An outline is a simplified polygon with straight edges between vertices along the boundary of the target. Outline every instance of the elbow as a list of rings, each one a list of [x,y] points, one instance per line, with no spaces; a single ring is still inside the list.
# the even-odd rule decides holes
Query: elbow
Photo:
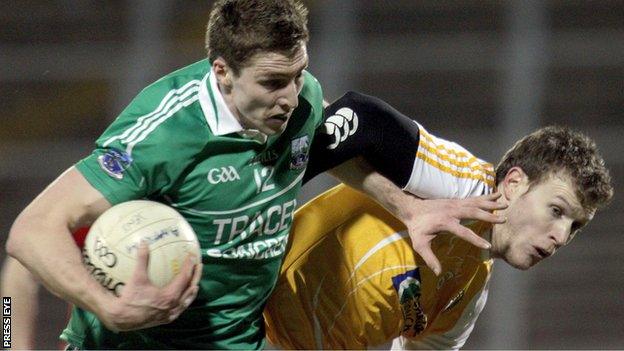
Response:
[[[19,250],[19,244],[15,228],[15,224],[11,229],[10,231],[5,245],[5,249],[8,255],[12,257],[16,258],[17,255]]]
[[[27,230],[25,229],[25,225],[22,220],[18,217],[11,227],[5,246],[6,251],[8,255],[14,258],[18,259],[23,251],[24,246],[26,246],[26,240]]]

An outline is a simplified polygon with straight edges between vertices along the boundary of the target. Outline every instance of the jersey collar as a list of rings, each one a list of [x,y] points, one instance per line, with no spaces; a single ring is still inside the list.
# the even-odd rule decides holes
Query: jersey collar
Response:
[[[217,83],[213,70],[211,69],[207,75],[202,80],[199,92],[199,98],[202,109],[208,124],[213,134],[219,136],[243,131],[244,129],[237,120],[227,106],[219,89]]]

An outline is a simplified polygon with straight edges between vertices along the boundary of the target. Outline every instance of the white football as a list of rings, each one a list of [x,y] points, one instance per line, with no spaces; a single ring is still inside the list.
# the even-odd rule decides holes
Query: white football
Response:
[[[149,248],[148,276],[152,283],[160,287],[167,285],[180,270],[185,258],[190,252],[194,257],[195,262],[199,262],[201,256],[199,243],[194,231],[188,222],[174,209],[161,203],[144,200],[135,200],[115,205],[103,213],[92,225],[86,238],[83,253],[83,259],[89,271],[103,286],[117,295],[121,293],[122,288],[131,277],[135,269],[137,253],[141,240],[145,239]]]

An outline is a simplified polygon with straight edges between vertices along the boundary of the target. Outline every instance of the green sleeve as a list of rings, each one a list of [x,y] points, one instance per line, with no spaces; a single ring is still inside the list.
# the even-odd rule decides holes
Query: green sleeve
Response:
[[[78,162],[76,166],[90,184],[103,194],[108,201],[114,204],[134,199],[155,197],[166,193],[168,189],[181,175],[208,138],[208,129],[197,99],[193,100],[193,92],[181,91],[168,88],[164,82],[159,81],[141,92],[108,128],[96,142],[96,148],[90,155]]]

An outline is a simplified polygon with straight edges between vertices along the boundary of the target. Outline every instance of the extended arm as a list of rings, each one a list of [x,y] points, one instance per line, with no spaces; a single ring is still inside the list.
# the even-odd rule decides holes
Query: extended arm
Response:
[[[392,213],[406,225],[415,251],[421,256],[427,265],[437,276],[441,271],[441,265],[431,248],[431,242],[439,232],[450,232],[481,248],[488,249],[490,244],[471,230],[459,223],[463,219],[475,219],[495,223],[503,223],[504,219],[489,212],[505,207],[495,201],[501,194],[492,194],[463,199],[439,199],[423,200],[404,192],[389,180],[372,169],[367,163],[360,159],[354,159],[333,169],[330,173],[346,184],[365,193],[370,196]]]
[[[457,144],[447,142],[429,135],[416,123],[379,99],[361,94],[351,92],[346,94],[325,109],[326,116],[323,128],[312,145],[309,167],[304,180],[310,179],[316,174],[333,167],[332,174],[347,184],[370,195],[407,225],[415,250],[437,274],[440,270],[440,264],[430,248],[430,242],[439,231],[449,231],[478,246],[486,248],[490,245],[470,230],[460,225],[460,219],[475,219],[498,223],[504,220],[489,212],[502,207],[494,201],[498,195],[490,195],[475,199],[422,201],[403,192],[404,190],[425,198],[461,198],[486,194],[493,189],[488,179],[491,175],[490,165],[475,158]],[[436,153],[437,149],[450,149],[455,153],[451,172],[444,171],[445,167],[431,166],[446,162],[447,155]],[[457,167],[469,169],[476,168],[478,173],[465,177],[456,171]]]
[[[42,281],[41,282],[54,294],[80,307],[93,312],[112,330],[125,330],[138,329],[169,322],[174,319],[188,306],[187,302],[195,296],[197,289],[194,283],[199,279],[199,271],[192,277],[193,266],[188,259],[186,265],[177,278],[165,288],[159,289],[152,285],[147,278],[148,249],[143,245],[139,253],[134,276],[124,289],[120,297],[116,297],[101,287],[97,281],[91,277],[82,262],[81,255],[70,233],[80,227],[90,224],[111,205],[101,194],[88,183],[81,173],[72,167],[49,186],[18,216],[11,229],[7,243],[7,252],[18,260]]]

